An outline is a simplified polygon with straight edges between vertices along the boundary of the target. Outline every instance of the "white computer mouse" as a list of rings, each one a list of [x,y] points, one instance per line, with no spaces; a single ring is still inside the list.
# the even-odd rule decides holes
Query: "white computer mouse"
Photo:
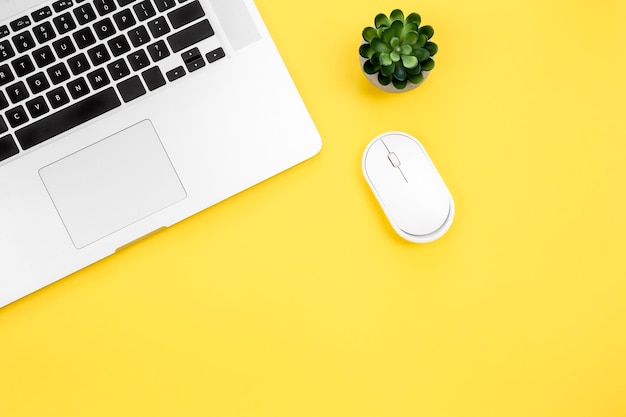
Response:
[[[432,241],[442,236],[449,228],[453,220],[455,211],[453,199],[443,180],[423,147],[417,139],[408,134],[400,132],[388,132],[378,136],[369,143],[364,152],[362,162],[363,173],[367,181],[393,228],[400,236],[412,242],[423,243]]]

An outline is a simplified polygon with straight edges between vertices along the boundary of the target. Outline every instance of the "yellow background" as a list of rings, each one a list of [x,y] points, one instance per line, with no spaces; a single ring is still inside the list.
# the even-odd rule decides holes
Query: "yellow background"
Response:
[[[626,344],[625,189],[626,4],[623,0],[431,1],[315,0],[260,0],[256,1],[324,140],[323,152],[307,162],[0,311],[0,417],[93,416],[336,416],[349,417],[626,416]],[[403,130],[421,139],[454,196],[458,213],[448,234],[432,244],[418,245],[401,240],[389,226],[359,171],[362,150],[373,137],[388,130]],[[399,96],[377,91],[360,74],[357,53],[362,27],[372,24],[375,14],[397,8],[421,13],[424,23],[432,25],[440,48],[432,74],[421,88]]]

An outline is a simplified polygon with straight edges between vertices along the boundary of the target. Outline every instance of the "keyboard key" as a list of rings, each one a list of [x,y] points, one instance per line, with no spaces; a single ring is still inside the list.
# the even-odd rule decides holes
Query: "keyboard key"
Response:
[[[8,36],[10,33],[9,29],[7,25],[4,25],[0,26],[0,38],[2,38]]]
[[[1,90],[0,93],[0,110],[7,108],[9,105],[9,104],[4,94]]]
[[[205,66],[206,64],[201,54],[200,50],[196,47],[191,50],[181,54],[181,56],[186,66],[189,73],[193,72]]]
[[[47,45],[33,52],[33,57],[39,68],[42,68],[53,63],[56,60],[52,51],[50,47]]]
[[[92,44],[96,43],[96,38],[92,31],[89,27],[84,27],[86,28],[81,29],[73,34],[74,39],[79,49],[84,49]]]
[[[24,108],[20,105],[10,110],[5,113],[7,119],[11,127],[15,128],[24,124],[29,120]]]
[[[113,62],[107,65],[107,68],[113,80],[116,81],[130,74],[130,70],[126,62],[122,59]]]
[[[3,118],[0,115],[0,133],[4,133],[8,131],[8,127],[6,123],[5,123]]]
[[[147,47],[148,52],[151,57],[153,62],[157,62],[169,56],[170,53],[164,41],[162,40]]]
[[[40,96],[26,102],[26,106],[32,118],[36,118],[40,117],[48,112],[49,112],[49,108],[45,100],[42,96]]]
[[[128,32],[128,36],[133,46],[138,47],[145,44],[151,40],[149,34],[144,26],[139,26]]]
[[[146,91],[138,75],[134,76],[117,84],[121,96],[124,102],[129,102],[145,94]]]
[[[28,98],[29,94],[27,89],[25,85],[22,81],[18,81],[18,82],[6,88],[7,95],[13,104],[17,104],[19,102]]]
[[[0,41],[0,63],[15,56],[15,52],[8,39],[3,41]]]
[[[114,20],[119,30],[123,31],[128,29],[136,24],[136,21],[130,9],[125,9],[113,15],[113,20]]]
[[[184,62],[190,61],[201,55],[199,48],[196,47],[181,54],[181,57]]]
[[[93,65],[96,66],[100,65],[110,60],[111,57],[108,51],[104,45],[100,44],[89,50],[88,49],[88,54],[90,58]]]
[[[127,56],[127,59],[133,71],[137,71],[148,66],[150,63],[149,59],[146,53],[142,49],[132,53]]]
[[[186,28],[179,32],[167,37],[167,39],[173,52],[178,52],[187,48],[197,43],[202,40],[214,35],[214,32],[208,20],[203,20],[191,26]]]
[[[116,10],[116,8],[115,3],[111,0],[95,0],[94,5],[100,16],[103,16]]]
[[[189,73],[193,72],[197,70],[206,66],[206,63],[200,54],[199,56],[192,60],[188,62],[186,62],[186,66]]]
[[[77,99],[89,93],[89,88],[85,79],[83,78],[79,78],[68,83],[67,87],[73,99]]]
[[[108,41],[108,45],[114,57],[116,57],[129,52],[131,48],[125,36],[124,35],[120,35]]]
[[[48,75],[51,81],[55,85],[59,84],[64,81],[70,78],[70,74],[66,67],[64,63],[61,62],[51,67],[47,71]]]
[[[108,18],[106,18],[94,24],[94,29],[99,39],[102,40],[114,35],[116,31],[112,21]]]
[[[155,39],[166,34],[170,32],[171,30],[164,16],[158,18],[149,22],[148,27],[152,35]]]
[[[64,109],[50,115],[15,132],[16,137],[23,149],[27,149],[82,124],[111,110],[121,105],[121,103],[114,89],[111,87],[74,104]]]
[[[70,58],[67,62],[70,69],[73,75],[78,75],[85,72],[91,68],[88,60],[85,54],[81,53],[77,55]]]
[[[58,108],[68,103],[69,103],[69,97],[63,87],[59,87],[45,94],[53,109]]]
[[[166,82],[160,69],[156,66],[142,72],[142,76],[146,85],[150,91],[152,91],[166,84]]]
[[[76,28],[76,24],[74,20],[69,12],[68,12],[54,18],[53,22],[59,34],[64,34]]]
[[[45,22],[32,28],[36,39],[40,43],[44,43],[56,37],[56,33],[55,33],[51,23],[49,22]]]
[[[35,71],[35,67],[31,59],[28,55],[24,55],[12,61],[12,65],[14,69],[17,76],[20,77],[24,76],[30,73]]]
[[[163,12],[167,10],[176,6],[176,4],[175,0],[154,0],[156,6],[159,11],[159,12]]]
[[[26,31],[12,37],[13,42],[18,52],[21,53],[30,49],[34,48],[36,45],[35,41],[30,33],[31,32]]]
[[[225,57],[225,53],[223,49],[220,47],[206,54],[207,62],[212,63],[220,59]]]
[[[94,20],[98,17],[97,16],[91,4],[87,3],[74,9],[73,12],[77,20],[80,25],[85,25],[85,24]]]
[[[20,18],[15,20],[10,23],[11,29],[16,32],[23,29],[31,24],[30,18],[28,16],[24,16]]]
[[[50,87],[50,85],[44,73],[40,72],[26,79],[26,81],[32,93],[35,94],[42,92]]]
[[[1,138],[0,139],[0,161],[7,159],[12,156],[16,155],[19,151],[18,147],[10,134]],[[3,124],[5,123],[0,119],[0,132]]]
[[[199,2],[200,1],[193,1],[193,2],[171,12],[167,15],[174,29],[177,29],[202,17],[206,15]]]
[[[120,7],[123,7],[127,5],[132,3],[133,2],[137,0],[118,0],[118,3]]]
[[[60,12],[69,8],[73,5],[73,1],[55,1],[52,5],[53,8],[56,13]]]
[[[53,47],[57,55],[60,59],[64,58],[74,53],[76,49],[69,37],[65,37],[53,42]]]
[[[52,11],[50,7],[46,6],[32,13],[31,14],[32,17],[34,22],[38,22],[47,18],[48,17],[52,16]]]
[[[156,11],[149,0],[145,0],[133,6],[133,9],[139,20],[139,21],[143,21],[148,19],[156,15]]]
[[[167,72],[166,76],[170,82],[178,79],[186,75],[186,73],[183,67],[181,66]]]
[[[102,88],[110,83],[109,77],[104,69],[100,68],[88,74],[87,78],[93,90],[96,90]]]
[[[8,65],[9,64],[3,64],[5,65],[0,65],[0,87],[7,84],[15,79],[13,74]]]

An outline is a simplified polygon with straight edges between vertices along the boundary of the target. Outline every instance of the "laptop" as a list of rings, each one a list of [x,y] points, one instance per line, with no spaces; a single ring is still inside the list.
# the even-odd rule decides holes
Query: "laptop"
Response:
[[[0,0],[0,308],[107,256],[141,238],[176,223],[315,155],[321,148],[321,139],[252,0],[76,0],[72,1]]]

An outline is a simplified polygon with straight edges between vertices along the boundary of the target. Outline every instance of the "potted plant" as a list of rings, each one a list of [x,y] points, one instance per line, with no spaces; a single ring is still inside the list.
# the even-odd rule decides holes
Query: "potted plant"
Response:
[[[432,57],[438,52],[438,46],[430,40],[435,32],[431,25],[421,26],[421,18],[419,14],[412,13],[405,17],[401,10],[397,9],[392,11],[388,17],[384,14],[378,14],[375,18],[373,27],[366,27],[362,32],[363,41],[359,49],[362,70],[370,82],[383,90],[393,92],[409,91],[422,83],[434,67],[435,63]]]

